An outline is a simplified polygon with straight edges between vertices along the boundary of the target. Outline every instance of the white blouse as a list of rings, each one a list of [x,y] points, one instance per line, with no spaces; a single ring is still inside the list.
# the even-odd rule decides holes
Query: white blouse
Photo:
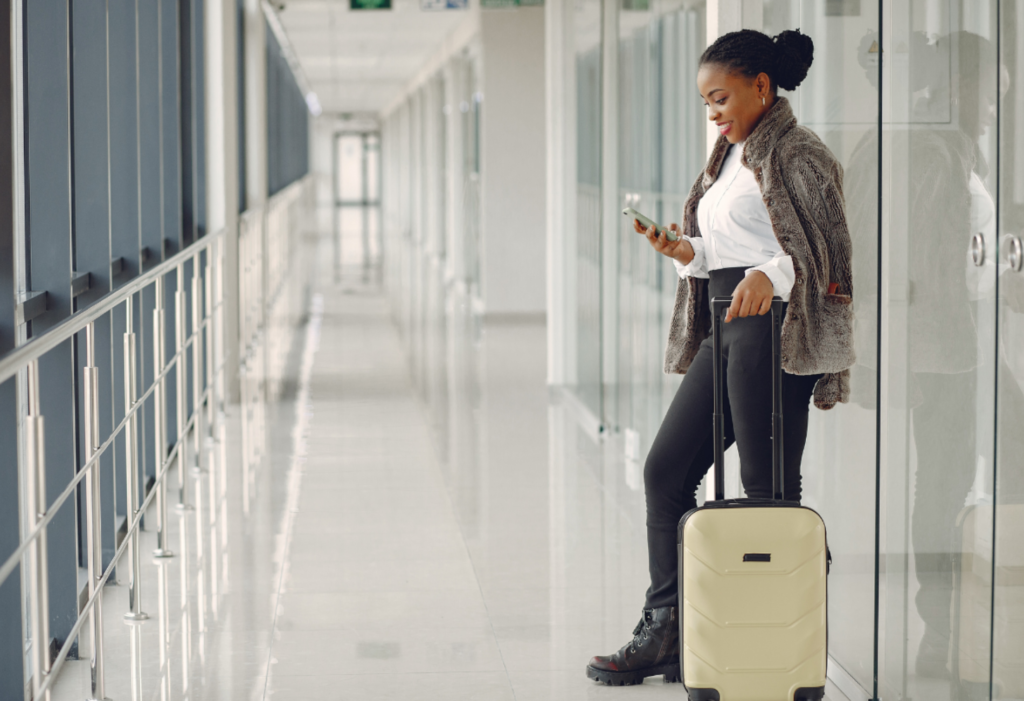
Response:
[[[729,148],[717,179],[698,202],[697,216],[701,237],[688,239],[694,251],[694,259],[687,265],[672,259],[680,277],[708,278],[711,270],[734,267],[746,267],[747,276],[754,271],[761,271],[771,280],[775,294],[787,302],[796,279],[791,257],[784,253],[775,236],[759,185],[752,171],[743,165],[741,159],[743,142]]]

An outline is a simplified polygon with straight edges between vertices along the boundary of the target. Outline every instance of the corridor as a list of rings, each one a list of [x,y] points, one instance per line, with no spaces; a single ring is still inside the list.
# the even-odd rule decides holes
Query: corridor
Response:
[[[668,414],[702,329],[703,276],[742,266],[745,289],[789,299],[781,354],[785,371],[824,378],[803,435],[802,408],[786,417],[785,457],[800,451],[800,503],[822,515],[832,558],[816,633],[816,696],[825,666],[829,701],[1024,701],[1024,50],[1023,0],[0,0],[5,146],[0,164],[0,701],[535,700],[687,698],[684,688],[652,675],[639,687],[610,687],[587,680],[586,663],[630,641],[649,587],[644,472],[651,448],[674,479],[688,468],[658,435],[695,446],[692,419]],[[754,468],[735,446],[724,454],[723,496],[744,498]],[[635,233],[636,213],[690,236],[671,251]],[[721,670],[803,670],[803,663],[762,662],[704,659]],[[742,243],[750,233],[760,241],[735,260],[720,258],[715,238]],[[675,571],[673,540],[664,538],[664,572]],[[693,271],[701,237],[715,250]],[[748,407],[742,382],[727,405]],[[796,648],[760,640],[757,653]],[[728,225],[750,205],[750,225]],[[798,626],[757,618],[759,628]]]

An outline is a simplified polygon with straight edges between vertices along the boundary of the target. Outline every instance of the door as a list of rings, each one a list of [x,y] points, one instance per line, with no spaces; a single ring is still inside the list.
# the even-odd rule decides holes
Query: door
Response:
[[[380,137],[378,133],[338,132],[334,140],[334,256],[335,280],[339,279],[343,269],[358,271],[363,279],[367,280],[373,272],[378,270],[381,262],[380,195]]]
[[[881,484],[882,559],[880,589],[883,620],[878,694],[881,698],[988,699],[991,664],[993,510],[995,466],[997,271],[996,198],[998,191],[997,107],[999,103],[997,45],[999,3],[995,0],[889,0],[883,2],[884,46],[883,96],[882,233]]]

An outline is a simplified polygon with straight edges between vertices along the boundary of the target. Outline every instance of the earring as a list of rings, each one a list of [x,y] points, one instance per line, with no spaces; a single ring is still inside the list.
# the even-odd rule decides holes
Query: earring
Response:
[[[765,106],[766,104],[765,100],[767,99],[763,96],[762,99],[762,105]]]

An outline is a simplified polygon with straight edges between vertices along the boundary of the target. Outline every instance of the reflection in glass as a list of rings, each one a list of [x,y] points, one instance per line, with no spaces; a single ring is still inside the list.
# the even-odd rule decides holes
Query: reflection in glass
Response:
[[[619,208],[629,206],[664,224],[681,223],[683,204],[706,159],[706,116],[695,80],[700,56],[706,45],[705,4],[691,2],[688,7],[666,11],[662,4],[642,5],[634,3],[620,14],[618,95],[619,145],[618,164]],[[618,300],[613,300],[618,315],[616,409],[616,421],[632,439],[627,440],[627,458],[640,465],[682,378],[663,374],[664,351],[678,276],[670,260],[653,252],[645,238],[634,233],[632,221],[622,216],[617,231]],[[632,482],[639,489],[639,478]]]
[[[476,59],[468,54],[459,57],[456,61],[455,69],[459,77],[457,84],[457,99],[459,114],[460,133],[462,137],[462,155],[461,172],[463,180],[462,206],[463,228],[461,238],[464,248],[462,254],[463,266],[460,270],[474,296],[479,297],[481,281],[481,185],[480,174],[481,159],[480,142],[481,112],[483,107],[479,90],[480,70]]]
[[[829,675],[850,698],[875,696],[874,612],[875,608],[875,542],[874,509],[876,489],[875,453],[877,411],[876,384],[877,348],[878,166],[879,55],[877,3],[825,3],[790,0],[775,0],[763,3],[763,30],[771,36],[797,27],[815,42],[815,60],[798,92],[786,93],[800,124],[814,131],[838,158],[844,170],[843,189],[852,248],[856,365],[851,368],[851,400],[828,411],[811,410],[803,471],[804,503],[819,511],[827,524],[829,545],[834,560],[829,579]]]
[[[893,2],[893,55],[889,88],[894,106],[885,127],[886,145],[891,151],[887,244],[889,293],[886,301],[888,344],[887,424],[910,428],[906,440],[890,441],[887,459],[890,519],[909,517],[909,530],[890,521],[886,547],[890,555],[907,551],[906,564],[887,575],[885,683],[894,691],[914,697],[965,699],[988,698],[991,598],[990,575],[993,481],[992,429],[994,373],[995,193],[994,153],[998,71],[993,37],[996,3],[971,1],[938,6]]]
[[[576,355],[576,389],[578,397],[595,416],[602,417],[602,337],[601,314],[602,289],[601,280],[602,259],[601,230],[602,120],[602,54],[601,31],[602,3],[598,0],[579,0],[575,5],[573,28],[575,57],[575,110],[576,162],[575,259],[571,264],[575,266],[576,307],[574,311]]]

